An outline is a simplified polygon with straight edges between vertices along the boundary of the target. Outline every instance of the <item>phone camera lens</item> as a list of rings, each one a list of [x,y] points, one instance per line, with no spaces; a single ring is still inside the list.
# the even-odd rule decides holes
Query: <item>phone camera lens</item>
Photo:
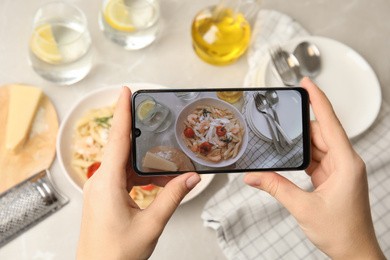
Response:
[[[136,128],[138,129],[135,129],[135,136],[138,137],[142,134],[141,133],[140,129]]]

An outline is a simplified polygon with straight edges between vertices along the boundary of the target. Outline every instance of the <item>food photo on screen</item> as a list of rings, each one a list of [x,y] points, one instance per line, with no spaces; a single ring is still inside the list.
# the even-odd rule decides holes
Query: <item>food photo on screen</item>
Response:
[[[152,174],[197,171],[201,173],[209,173],[266,169],[293,169],[301,167],[304,162],[305,148],[303,135],[305,127],[302,94],[298,91],[293,89],[263,90],[259,89],[245,91],[206,91],[194,92],[152,91],[136,93],[134,97],[133,121],[135,134],[133,143],[134,153],[134,165],[137,172],[143,174]]]

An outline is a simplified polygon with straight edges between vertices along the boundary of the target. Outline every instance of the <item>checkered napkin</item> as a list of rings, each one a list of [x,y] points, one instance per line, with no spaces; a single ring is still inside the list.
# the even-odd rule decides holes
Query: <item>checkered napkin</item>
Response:
[[[297,137],[292,147],[285,146],[281,148],[281,153],[279,154],[276,150],[272,142],[265,141],[254,133],[250,127],[247,127],[249,141],[247,146],[246,151],[241,158],[237,161],[236,166],[238,168],[242,168],[246,169],[251,168],[262,168],[293,167],[297,167],[301,165],[303,161],[303,155],[302,151],[303,147],[303,143],[302,136]],[[247,105],[252,98],[253,100],[252,94],[247,94],[245,100],[243,108],[243,115],[246,117],[246,113]],[[258,116],[263,116],[259,111]],[[248,118],[244,119],[248,121]]]
[[[208,201],[201,216],[204,221],[205,226],[215,230],[219,244],[228,259],[327,259],[326,255],[316,248],[305,236],[292,216],[273,198],[265,192],[260,191],[244,184],[244,174],[228,174],[229,183]],[[370,189],[370,198],[374,223],[379,241],[387,257],[390,257],[390,118],[390,105],[383,103],[378,118],[372,127],[353,142],[353,146],[366,162]],[[255,24],[253,46],[249,52],[248,58],[250,69],[245,80],[246,86],[253,86],[256,71],[261,64],[260,60],[266,53],[267,46],[297,37],[307,35],[307,33],[299,24],[289,17],[275,11],[264,10],[260,11]],[[303,189],[310,191],[313,187],[308,176],[302,171],[295,172],[283,172],[282,175],[289,179]]]

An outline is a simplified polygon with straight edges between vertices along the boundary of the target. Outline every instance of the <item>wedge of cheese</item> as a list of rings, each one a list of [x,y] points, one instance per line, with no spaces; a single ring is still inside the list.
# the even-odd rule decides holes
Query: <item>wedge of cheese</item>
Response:
[[[40,88],[23,85],[12,85],[10,88],[10,98],[7,122],[6,129],[6,141],[5,143],[7,151],[11,153],[17,153],[18,151],[24,144],[28,138],[31,127],[33,121],[42,96],[42,91]]]
[[[147,152],[144,158],[142,166],[147,168],[158,169],[156,170],[167,171],[176,171],[178,170],[178,166],[175,163],[165,159],[159,156],[149,152]]]

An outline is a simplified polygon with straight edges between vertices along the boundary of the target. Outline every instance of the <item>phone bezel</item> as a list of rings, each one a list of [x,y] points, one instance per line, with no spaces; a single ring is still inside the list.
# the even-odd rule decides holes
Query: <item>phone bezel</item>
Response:
[[[273,90],[277,91],[284,90],[294,90],[300,92],[302,99],[302,128],[303,150],[303,161],[301,165],[297,167],[283,168],[282,167],[268,168],[240,169],[218,170],[218,168],[214,168],[209,170],[196,171],[201,174],[232,173],[266,171],[292,171],[303,170],[307,168],[311,161],[311,148],[310,125],[310,105],[308,92],[303,87],[257,87],[255,88],[218,88],[196,89],[152,89],[142,89],[133,93],[131,97],[131,113],[132,129],[131,127],[132,141],[131,153],[132,167],[136,173],[141,176],[155,176],[178,175],[188,172],[186,171],[164,172],[165,171],[157,172],[142,172],[142,169],[138,169],[136,161],[137,160],[136,147],[136,143],[135,139],[137,135],[136,133],[139,129],[135,128],[136,123],[135,116],[135,98],[140,94],[156,93],[193,92],[205,92],[228,91],[262,91]]]

